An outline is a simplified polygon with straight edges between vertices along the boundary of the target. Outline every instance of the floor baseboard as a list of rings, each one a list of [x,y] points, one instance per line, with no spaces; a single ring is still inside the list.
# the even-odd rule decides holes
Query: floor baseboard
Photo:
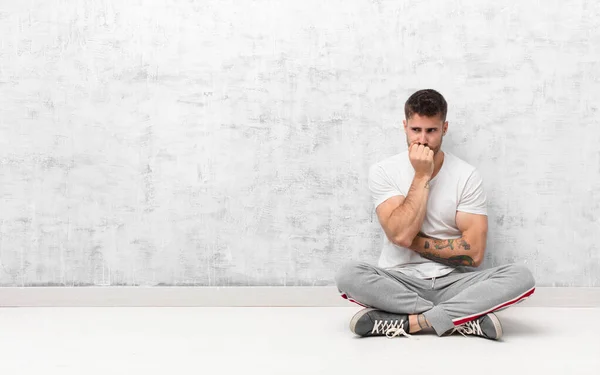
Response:
[[[206,307],[346,307],[357,306],[341,298],[335,287],[23,287],[2,287],[0,291],[0,307]],[[538,287],[533,295],[518,306],[525,307],[600,307],[600,287]]]

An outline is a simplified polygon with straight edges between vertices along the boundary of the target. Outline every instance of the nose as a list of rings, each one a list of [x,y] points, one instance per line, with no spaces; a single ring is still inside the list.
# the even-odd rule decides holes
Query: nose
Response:
[[[425,133],[424,132],[420,135],[419,139],[419,143],[422,145],[427,145],[427,141]]]

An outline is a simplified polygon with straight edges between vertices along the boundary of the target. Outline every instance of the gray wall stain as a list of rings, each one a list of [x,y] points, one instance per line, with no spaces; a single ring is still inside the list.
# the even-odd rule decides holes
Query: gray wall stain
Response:
[[[406,148],[401,125],[404,101],[415,89],[438,88],[448,99],[450,128],[443,147],[480,168],[488,194],[490,225],[485,267],[514,262],[526,264],[535,274],[539,286],[600,286],[600,136],[597,94],[600,90],[600,5],[594,1],[574,0],[541,6],[524,2],[413,2],[409,5],[390,1],[283,2],[259,0],[233,7],[214,0],[147,5],[83,0],[75,3],[11,2],[0,6],[0,286],[180,285],[219,286],[272,285],[333,285],[334,272],[348,259],[376,261],[383,239],[366,185],[369,165]]]

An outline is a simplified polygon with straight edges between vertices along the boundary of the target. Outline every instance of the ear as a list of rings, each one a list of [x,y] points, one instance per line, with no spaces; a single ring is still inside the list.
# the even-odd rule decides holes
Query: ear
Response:
[[[445,121],[444,125],[443,126],[443,134],[445,135],[448,129],[448,121]]]
[[[403,126],[406,133],[407,127],[407,122],[405,118],[402,122],[403,122]]]

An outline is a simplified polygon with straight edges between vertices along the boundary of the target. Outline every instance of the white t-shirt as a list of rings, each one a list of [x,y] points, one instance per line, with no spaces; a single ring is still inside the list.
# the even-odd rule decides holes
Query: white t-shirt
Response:
[[[444,161],[439,172],[430,182],[430,188],[425,217],[421,230],[425,235],[440,239],[454,239],[461,238],[462,234],[457,227],[455,218],[458,211],[476,214],[487,215],[486,200],[482,178],[475,168],[466,162],[448,152],[444,152]],[[369,187],[375,207],[394,196],[406,196],[410,188],[415,173],[408,156],[408,150],[373,165],[369,172]],[[407,275],[423,279],[443,276],[451,272],[454,267],[444,265],[422,257],[415,251],[395,245],[384,234],[384,242],[378,265],[383,268],[388,268],[400,271]]]

